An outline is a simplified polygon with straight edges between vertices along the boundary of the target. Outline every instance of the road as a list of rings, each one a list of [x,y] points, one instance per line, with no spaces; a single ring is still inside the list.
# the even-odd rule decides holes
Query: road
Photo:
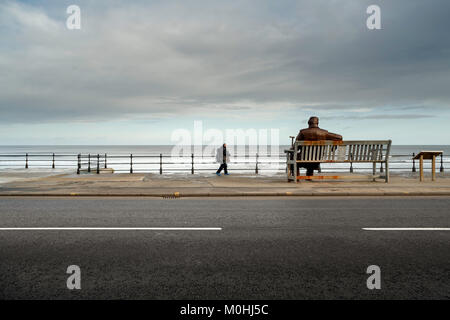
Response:
[[[0,258],[0,299],[267,299],[450,299],[450,230],[395,231],[367,230],[362,228],[412,227],[450,228],[450,198],[426,198],[404,197],[374,198],[261,198],[238,199],[230,198],[205,199],[97,198],[5,198],[0,198]],[[218,228],[207,230],[142,230],[128,229],[78,230],[8,230],[3,228],[19,228],[40,227],[156,228]],[[68,290],[66,285],[68,265],[78,265],[81,269],[81,290]],[[381,268],[381,290],[368,290],[366,284],[368,276],[366,270],[372,264]]]

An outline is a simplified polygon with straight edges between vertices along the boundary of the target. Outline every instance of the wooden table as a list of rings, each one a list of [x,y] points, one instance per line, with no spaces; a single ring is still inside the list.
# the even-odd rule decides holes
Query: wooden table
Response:
[[[444,152],[442,151],[421,151],[421,152],[414,156],[413,160],[415,160],[419,159],[420,163],[420,181],[424,181],[423,165],[423,161],[424,159],[428,160],[432,159],[432,181],[435,181],[436,177],[435,172],[435,167],[436,157],[442,154]]]

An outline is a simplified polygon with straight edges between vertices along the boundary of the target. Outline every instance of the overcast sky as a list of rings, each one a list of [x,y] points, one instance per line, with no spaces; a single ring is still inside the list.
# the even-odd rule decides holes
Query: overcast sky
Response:
[[[222,130],[230,128],[280,129],[280,144],[289,144],[289,137],[305,126],[310,115],[320,116],[320,127],[342,134],[345,139],[392,139],[395,144],[450,144],[450,0],[361,0],[316,0],[312,1],[268,0],[136,1],[102,0],[0,1],[0,144],[170,144],[173,130],[183,128],[192,130],[194,120],[203,120],[204,129],[216,128]],[[66,7],[76,3],[81,9],[81,30],[67,30]],[[367,6],[377,4],[381,9],[381,30],[367,30]]]

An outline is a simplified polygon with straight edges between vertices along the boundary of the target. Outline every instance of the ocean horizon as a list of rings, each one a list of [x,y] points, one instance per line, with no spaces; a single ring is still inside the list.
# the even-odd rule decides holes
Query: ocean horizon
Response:
[[[13,153],[67,153],[71,152],[75,154],[82,153],[90,153],[94,154],[101,153],[141,153],[164,154],[171,153],[172,149],[178,145],[157,144],[147,145],[99,145],[95,144],[91,145],[54,145],[49,144],[45,145],[0,145],[0,154]],[[443,151],[444,156],[450,155],[450,145],[398,145],[392,144],[391,149],[391,155],[396,156],[404,155],[408,156],[423,150],[438,150]],[[193,152],[201,145],[189,145],[187,146],[177,146],[189,149]],[[291,145],[278,145],[278,152],[282,153]],[[267,145],[259,148],[265,148],[269,153],[277,145]],[[242,145],[233,145],[229,144],[229,149],[232,150],[243,147]],[[255,146],[244,146],[247,150],[257,150]],[[207,145],[203,145],[203,151],[207,148],[214,149],[214,146]]]

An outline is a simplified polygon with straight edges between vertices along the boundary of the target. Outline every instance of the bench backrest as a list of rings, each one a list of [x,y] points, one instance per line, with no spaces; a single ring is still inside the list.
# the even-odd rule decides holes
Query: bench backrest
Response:
[[[294,146],[295,154],[300,153],[297,160],[308,162],[332,162],[336,161],[343,162],[371,162],[375,161],[384,162],[388,160],[390,151],[391,140],[378,140],[374,141],[295,141]]]

